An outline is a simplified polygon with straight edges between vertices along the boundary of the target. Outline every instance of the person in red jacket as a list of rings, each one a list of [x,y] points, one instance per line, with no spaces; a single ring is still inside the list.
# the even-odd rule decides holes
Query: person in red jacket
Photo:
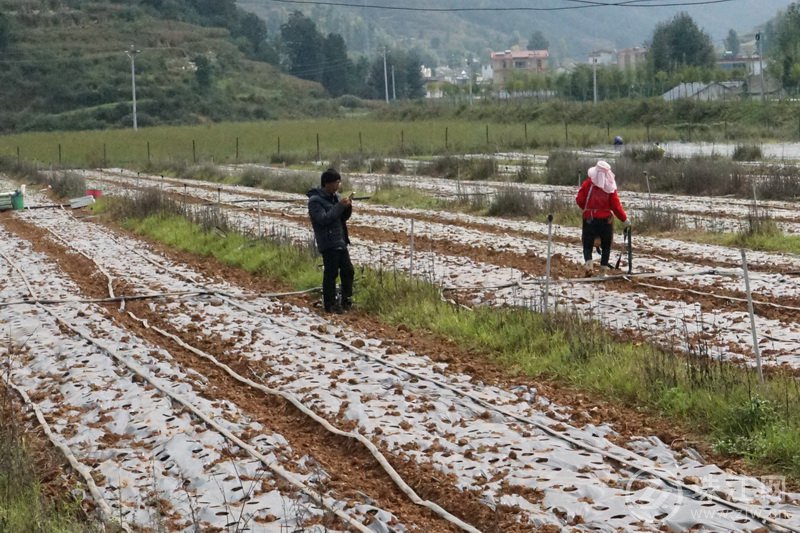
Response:
[[[588,169],[588,177],[582,184],[576,196],[576,203],[583,211],[582,237],[584,264],[588,276],[592,275],[593,269],[592,250],[594,246],[595,239],[599,238],[601,250],[600,275],[606,275],[610,269],[609,262],[610,250],[613,238],[613,216],[617,216],[627,227],[630,223],[618,196],[615,176],[609,164],[605,161],[599,160],[596,165]]]

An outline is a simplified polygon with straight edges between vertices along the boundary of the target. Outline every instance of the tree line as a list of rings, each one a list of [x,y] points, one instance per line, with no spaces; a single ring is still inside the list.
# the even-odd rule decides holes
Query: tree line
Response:
[[[597,81],[598,100],[657,97],[683,82],[718,82],[748,79],[748,73],[741,69],[725,70],[717,66],[717,55],[710,36],[699,28],[691,17],[685,12],[657,25],[648,44],[648,53],[646,61],[631,68],[619,68],[615,66],[580,64],[568,72],[541,74],[522,72],[507,76],[505,89],[511,94],[526,94],[547,99],[555,96],[576,101],[590,101],[594,98],[595,76]],[[758,30],[759,48],[764,58],[764,68],[768,76],[779,81],[785,92],[790,95],[800,95],[800,2],[795,2]],[[732,56],[738,56],[742,50],[738,34],[731,29],[724,42],[726,50]],[[535,32],[529,40],[528,49],[547,48],[548,42],[540,32]],[[490,83],[479,88],[472,87],[468,90],[478,90],[487,98],[497,90]],[[450,87],[450,93],[465,93],[469,88]]]
[[[140,0],[141,5],[154,11],[156,15],[206,26],[217,26],[227,28],[238,47],[248,58],[270,63],[299,78],[320,83],[332,97],[349,94],[368,99],[383,99],[386,93],[387,81],[390,98],[409,99],[424,97],[424,86],[420,71],[420,57],[413,51],[387,50],[387,77],[384,76],[383,56],[376,54],[372,59],[362,56],[355,60],[350,58],[344,38],[338,33],[321,34],[314,21],[299,11],[292,12],[286,22],[281,25],[279,34],[269,35],[265,21],[254,14],[238,8],[234,0]]]

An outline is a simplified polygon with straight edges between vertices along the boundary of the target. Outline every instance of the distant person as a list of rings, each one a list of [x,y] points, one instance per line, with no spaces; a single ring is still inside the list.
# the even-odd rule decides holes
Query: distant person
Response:
[[[615,135],[613,142],[614,146],[622,146],[624,143],[623,139],[621,136],[617,135],[616,137]]]
[[[352,306],[354,271],[347,248],[350,243],[346,223],[352,213],[352,194],[348,197],[342,198],[338,193],[341,183],[341,175],[332,167],[321,174],[321,186],[308,192],[308,209],[314,232],[317,248],[323,258],[323,305],[326,312],[339,313],[349,310]],[[341,302],[336,301],[336,277],[340,277],[341,285]]]
[[[576,196],[576,203],[583,211],[582,238],[584,265],[587,276],[593,276],[593,264],[592,255],[595,239],[599,238],[601,251],[600,276],[606,275],[610,269],[609,261],[610,251],[613,239],[613,215],[621,220],[626,226],[631,225],[618,197],[615,176],[609,164],[603,160],[599,160],[596,165],[588,169],[588,177],[582,184]]]

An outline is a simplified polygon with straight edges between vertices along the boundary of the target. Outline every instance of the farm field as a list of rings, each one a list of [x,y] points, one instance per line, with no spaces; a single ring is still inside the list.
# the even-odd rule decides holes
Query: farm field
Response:
[[[577,229],[553,226],[552,279],[548,299],[551,306],[579,310],[619,331],[678,346],[690,351],[702,342],[711,357],[754,363],[740,250],[660,238],[635,237],[634,268],[639,277],[598,281],[584,279]],[[362,206],[351,222],[353,245],[350,250],[354,263],[410,273],[438,284],[461,301],[481,304],[542,307],[547,248],[547,227],[545,223],[473,216],[445,212]],[[235,225],[252,234],[277,233],[303,245],[311,239],[303,195],[259,191],[239,186],[202,184],[167,178],[139,176],[125,171],[86,172],[87,179],[112,193],[125,194],[148,182],[196,200],[221,204]],[[764,364],[797,369],[800,364],[800,336],[796,319],[800,309],[799,256],[751,251],[747,255],[756,314],[756,324]],[[659,202],[701,223],[716,224],[723,218],[734,228],[743,223],[735,214],[747,217],[746,201],[684,198],[665,196]],[[800,217],[787,202],[766,202],[761,204],[789,228],[800,222]],[[420,178],[397,178],[401,184],[447,192],[460,185],[448,180]],[[623,198],[634,220],[648,200],[648,196],[630,193]],[[570,187],[517,185],[521,190],[542,191],[547,194],[572,195]],[[381,178],[349,176],[354,187],[368,190]],[[618,242],[611,259],[621,256],[620,273],[627,273],[627,259]],[[468,192],[491,192],[492,183],[468,184]],[[414,224],[414,246],[412,262],[411,220]]]
[[[138,528],[274,531],[542,531],[564,529],[617,531],[704,528],[708,530],[756,531],[763,527],[800,531],[800,495],[771,487],[767,480],[737,474],[706,461],[690,447],[675,448],[656,435],[612,425],[600,412],[580,412],[532,386],[510,386],[451,363],[445,349],[397,338],[356,319],[327,319],[276,287],[225,271],[215,272],[200,259],[172,254],[64,209],[32,209],[0,214],[0,315],[11,340],[0,352],[10,364],[9,379],[49,426],[53,441],[67,448],[105,518]],[[577,230],[553,226],[552,281],[544,285],[548,227],[543,223],[357,204],[351,223],[351,254],[356,264],[405,273],[439,284],[445,296],[462,304],[575,310],[622,334],[717,359],[755,365],[739,250],[664,239],[635,237],[634,278],[583,279]],[[255,236],[276,235],[304,246],[311,238],[303,195],[142,175],[123,170],[84,171],[88,184],[108,195],[130,195],[145,187],[157,187],[199,210],[219,209],[241,230]],[[800,258],[787,254],[747,252],[763,365],[797,371],[800,364]],[[662,197],[658,201],[703,225],[725,223],[736,228],[747,211],[746,202]],[[452,181],[397,177],[398,183],[447,196],[454,194]],[[800,221],[790,203],[764,203],[789,233]],[[517,185],[537,194],[571,197],[571,188]],[[349,179],[357,191],[373,191],[380,177],[352,175]],[[633,193],[622,198],[634,218],[651,198]],[[52,203],[36,191],[25,198],[27,208]],[[490,193],[509,184],[480,183],[473,192]]]

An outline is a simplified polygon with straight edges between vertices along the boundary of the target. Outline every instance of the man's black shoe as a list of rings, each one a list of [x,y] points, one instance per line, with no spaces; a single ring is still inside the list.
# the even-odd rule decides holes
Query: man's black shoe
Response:
[[[345,311],[343,309],[340,305],[336,304],[334,305],[325,307],[325,312],[328,313],[337,314],[341,314]]]
[[[351,300],[347,299],[346,299],[342,301],[342,305],[341,306],[344,312],[345,311],[350,311],[352,308],[353,304]]]

